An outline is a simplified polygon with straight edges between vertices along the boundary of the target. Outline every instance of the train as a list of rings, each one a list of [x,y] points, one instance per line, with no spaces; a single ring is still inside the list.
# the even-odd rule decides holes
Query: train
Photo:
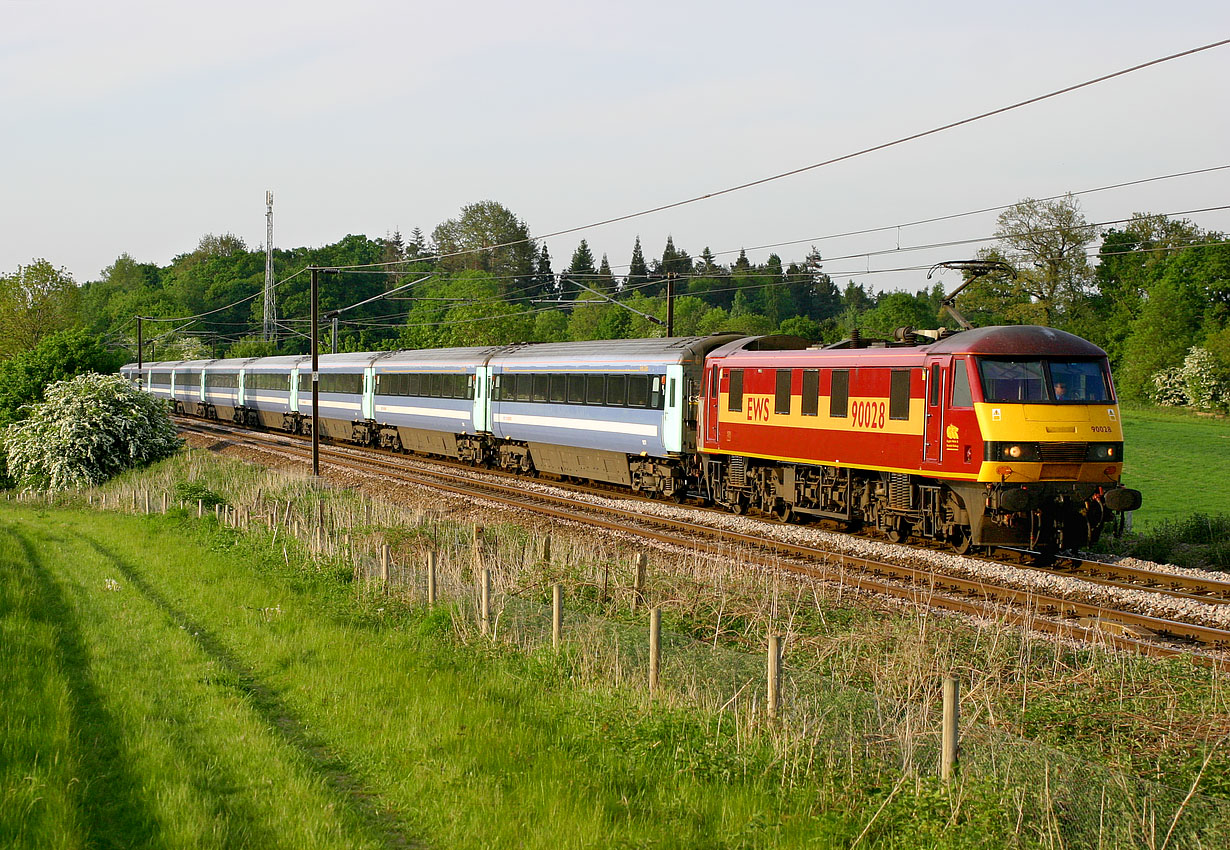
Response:
[[[737,513],[756,512],[786,521],[831,520],[849,528],[872,527],[896,543],[915,537],[944,543],[959,553],[989,547],[1013,547],[1046,553],[1084,547],[1141,505],[1141,492],[1121,485],[1124,446],[1120,414],[1106,352],[1076,335],[1040,326],[997,326],[949,332],[901,329],[892,341],[857,337],[820,347],[795,336],[738,334],[322,355],[317,359],[318,410],[313,410],[311,358],[295,356],[127,364],[121,374],[184,414],[294,434],[311,434],[359,446],[438,456],[530,475],[600,482],[661,499],[696,500]]]

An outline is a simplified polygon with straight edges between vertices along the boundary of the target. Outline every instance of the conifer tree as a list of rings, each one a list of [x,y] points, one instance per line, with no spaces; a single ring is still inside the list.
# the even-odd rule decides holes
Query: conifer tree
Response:
[[[597,272],[596,283],[595,288],[608,293],[614,293],[616,288],[616,284],[609,261],[607,254],[604,253]]]
[[[625,289],[642,287],[649,279],[649,269],[643,254],[639,234],[635,241],[632,257],[629,266],[629,271],[624,284]]]

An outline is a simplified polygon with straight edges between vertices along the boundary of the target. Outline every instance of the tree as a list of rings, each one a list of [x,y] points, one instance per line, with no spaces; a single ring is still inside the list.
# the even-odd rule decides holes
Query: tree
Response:
[[[1033,320],[1051,327],[1068,311],[1076,308],[1087,296],[1092,279],[1085,249],[1098,235],[1098,229],[1088,224],[1077,200],[1070,194],[1061,199],[1050,201],[1025,199],[1000,213],[995,235],[1008,262],[1017,268],[1016,286],[1029,297],[1035,309]]]
[[[28,418],[8,426],[2,434],[9,472],[25,487],[60,491],[99,484],[126,468],[142,465],[174,454],[184,444],[169,417],[169,404],[138,389],[120,375],[85,374],[47,387],[44,401],[34,405]]]
[[[616,288],[616,284],[610,263],[607,254],[604,253],[597,272],[595,288],[610,294],[614,293]]]
[[[0,427],[23,418],[22,407],[43,400],[45,387],[53,383],[83,374],[94,373],[115,373],[127,358],[123,353],[106,349],[98,338],[80,328],[53,334],[41,340],[37,346],[0,363]]]
[[[80,316],[80,292],[67,269],[56,269],[47,259],[40,259],[27,266],[19,266],[13,274],[0,276],[0,326],[4,329],[0,336],[0,359],[34,348],[45,337],[76,325]]]
[[[565,276],[572,284],[565,284],[561,296],[576,298],[578,292],[583,293],[587,291],[583,288],[595,289],[597,271],[594,266],[594,258],[586,240],[582,239],[579,245],[573,254]]]
[[[500,281],[505,291],[531,282],[537,250],[527,225],[504,206],[494,201],[481,201],[463,207],[459,216],[441,223],[433,232],[433,240],[441,256],[440,266],[450,271],[475,270],[488,272]]]
[[[628,274],[624,282],[624,289],[636,289],[641,287],[649,281],[649,269],[644,257],[640,240],[638,235],[635,240],[632,256],[630,261]]]
[[[555,295],[557,290],[557,282],[552,268],[550,255],[546,244],[544,241],[536,264],[535,275],[535,283],[532,294],[543,295]]]

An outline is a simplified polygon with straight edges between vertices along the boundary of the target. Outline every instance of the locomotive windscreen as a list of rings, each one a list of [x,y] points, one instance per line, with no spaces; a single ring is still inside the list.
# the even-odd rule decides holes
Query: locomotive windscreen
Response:
[[[1034,360],[979,358],[979,365],[984,401],[995,403],[1062,403],[1066,402],[1097,403],[1109,400],[1111,396],[1102,363],[1095,360]]]

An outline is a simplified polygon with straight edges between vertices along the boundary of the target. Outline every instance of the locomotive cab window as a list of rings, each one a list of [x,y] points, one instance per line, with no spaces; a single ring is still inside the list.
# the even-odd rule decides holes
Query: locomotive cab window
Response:
[[[908,420],[910,416],[910,370],[892,370],[890,380],[889,420]]]
[[[739,369],[729,370],[728,385],[728,411],[733,412],[740,412],[743,408],[743,379],[744,375],[743,370]]]
[[[953,384],[951,406],[958,408],[968,408],[973,406],[971,389],[965,358],[955,358],[953,364]]]
[[[829,416],[835,418],[845,418],[848,414],[849,382],[849,370],[834,370],[831,374],[830,403]]]
[[[1112,399],[1102,362],[1096,360],[1063,361],[1059,360],[1017,360],[981,358],[978,360],[984,400],[988,402],[1085,403],[1101,403]]]

